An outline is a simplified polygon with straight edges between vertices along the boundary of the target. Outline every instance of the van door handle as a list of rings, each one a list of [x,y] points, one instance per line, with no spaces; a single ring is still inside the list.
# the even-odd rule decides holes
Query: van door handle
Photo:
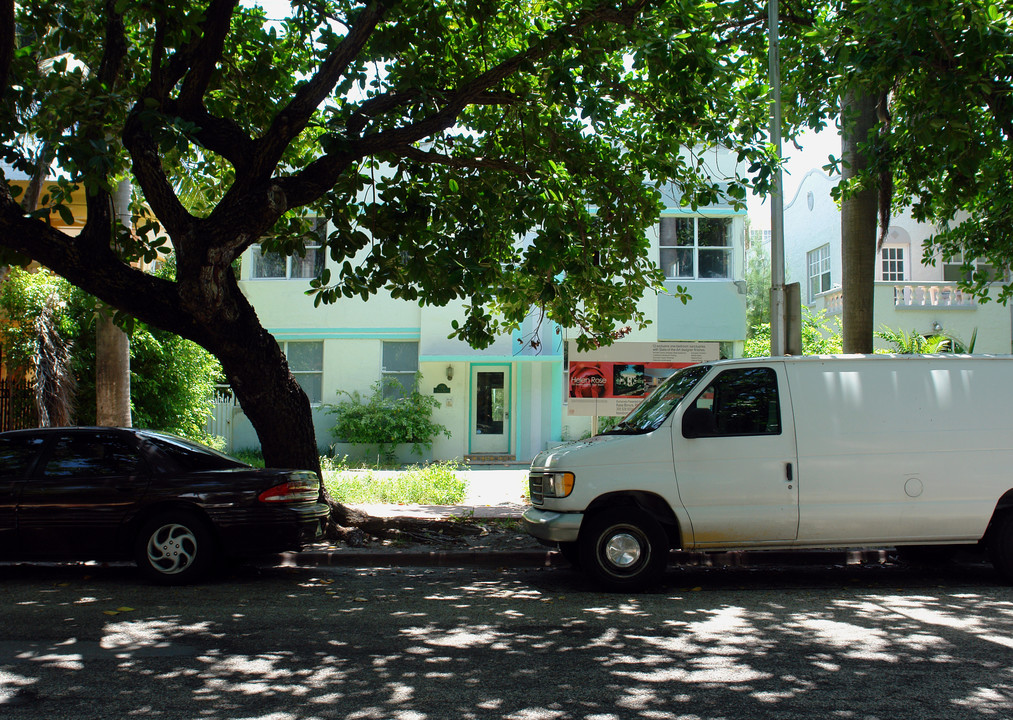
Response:
[[[793,464],[789,461],[786,465],[786,482],[793,482]]]

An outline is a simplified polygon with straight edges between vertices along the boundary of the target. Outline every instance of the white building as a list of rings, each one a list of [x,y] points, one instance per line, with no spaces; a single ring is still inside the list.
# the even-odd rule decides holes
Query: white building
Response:
[[[433,419],[451,431],[451,438],[437,437],[430,457],[438,459],[489,457],[526,462],[548,445],[589,433],[595,418],[568,409],[567,331],[546,322],[540,329],[540,345],[536,350],[526,341],[535,330],[534,323],[482,350],[474,350],[462,342],[448,339],[452,320],[464,317],[458,306],[425,307],[380,294],[365,301],[355,298],[316,308],[304,291],[326,258],[324,252],[310,249],[304,258],[264,257],[256,245],[244,255],[240,284],[264,324],[283,346],[293,371],[313,402],[318,447],[326,451],[335,441],[330,431],[335,422],[324,406],[338,402],[340,390],[368,395],[373,385],[386,377],[410,379],[421,372],[421,388],[440,402]],[[728,206],[713,206],[691,213],[669,194],[657,224],[649,231],[651,250],[668,277],[667,287],[685,286],[693,298],[686,304],[669,295],[642,297],[640,303],[652,322],[647,329],[633,332],[611,349],[630,348],[624,362],[645,367],[644,348],[653,348],[659,357],[675,342],[704,344],[708,355],[738,356],[745,338],[744,215]],[[238,407],[232,411],[228,441],[232,450],[257,446],[256,434]],[[335,446],[335,454],[362,454],[348,445]],[[413,459],[407,450],[398,454],[403,461]]]
[[[923,243],[935,232],[932,226],[917,222],[905,213],[891,218],[887,237],[877,258],[874,309],[874,328],[878,331],[885,329],[925,335],[948,334],[966,343],[976,334],[975,353],[1011,353],[1011,309],[991,301],[983,304],[956,288],[962,262],[944,263],[938,256],[934,265],[923,263]],[[811,170],[804,177],[794,197],[784,208],[784,235],[787,282],[800,282],[803,304],[816,311],[825,310],[829,316],[840,315],[842,307],[841,213],[830,192],[837,182],[819,170]],[[888,344],[877,338],[875,343],[878,348],[889,348]]]

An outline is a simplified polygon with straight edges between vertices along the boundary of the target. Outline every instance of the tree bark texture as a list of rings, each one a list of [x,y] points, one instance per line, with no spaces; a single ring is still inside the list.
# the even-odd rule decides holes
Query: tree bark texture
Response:
[[[116,325],[111,317],[104,313],[97,313],[96,320],[96,421],[98,426],[119,427],[131,427],[130,386],[130,352],[129,339],[125,332]]]
[[[847,196],[842,202],[841,224],[843,318],[843,350],[847,353],[871,353],[873,349],[873,327],[875,267],[877,247],[878,189],[874,184]],[[865,144],[877,122],[877,108],[878,96],[849,91],[842,100],[842,154],[844,162],[843,177],[845,182],[861,173],[869,165],[868,146],[860,148],[859,144]]]
[[[113,322],[112,318],[100,312],[96,319],[96,423],[100,426],[131,427],[130,343],[129,336]],[[132,185],[123,179],[112,196],[113,208],[117,223],[129,231],[131,227],[129,204]]]

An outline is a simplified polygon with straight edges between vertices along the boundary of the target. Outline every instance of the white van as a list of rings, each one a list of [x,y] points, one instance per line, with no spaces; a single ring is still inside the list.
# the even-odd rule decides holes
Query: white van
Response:
[[[1013,356],[871,355],[739,359],[692,366],[677,371],[617,426],[605,434],[538,454],[530,471],[531,507],[523,514],[526,532],[560,550],[606,587],[636,590],[660,578],[672,548],[690,550],[767,549],[985,544],[998,571],[1013,580]]]

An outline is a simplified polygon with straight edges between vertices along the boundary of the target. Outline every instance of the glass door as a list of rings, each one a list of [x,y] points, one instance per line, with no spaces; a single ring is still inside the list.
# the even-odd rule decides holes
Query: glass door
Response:
[[[472,366],[471,390],[471,424],[470,453],[509,453],[509,442],[510,424],[509,365]]]

